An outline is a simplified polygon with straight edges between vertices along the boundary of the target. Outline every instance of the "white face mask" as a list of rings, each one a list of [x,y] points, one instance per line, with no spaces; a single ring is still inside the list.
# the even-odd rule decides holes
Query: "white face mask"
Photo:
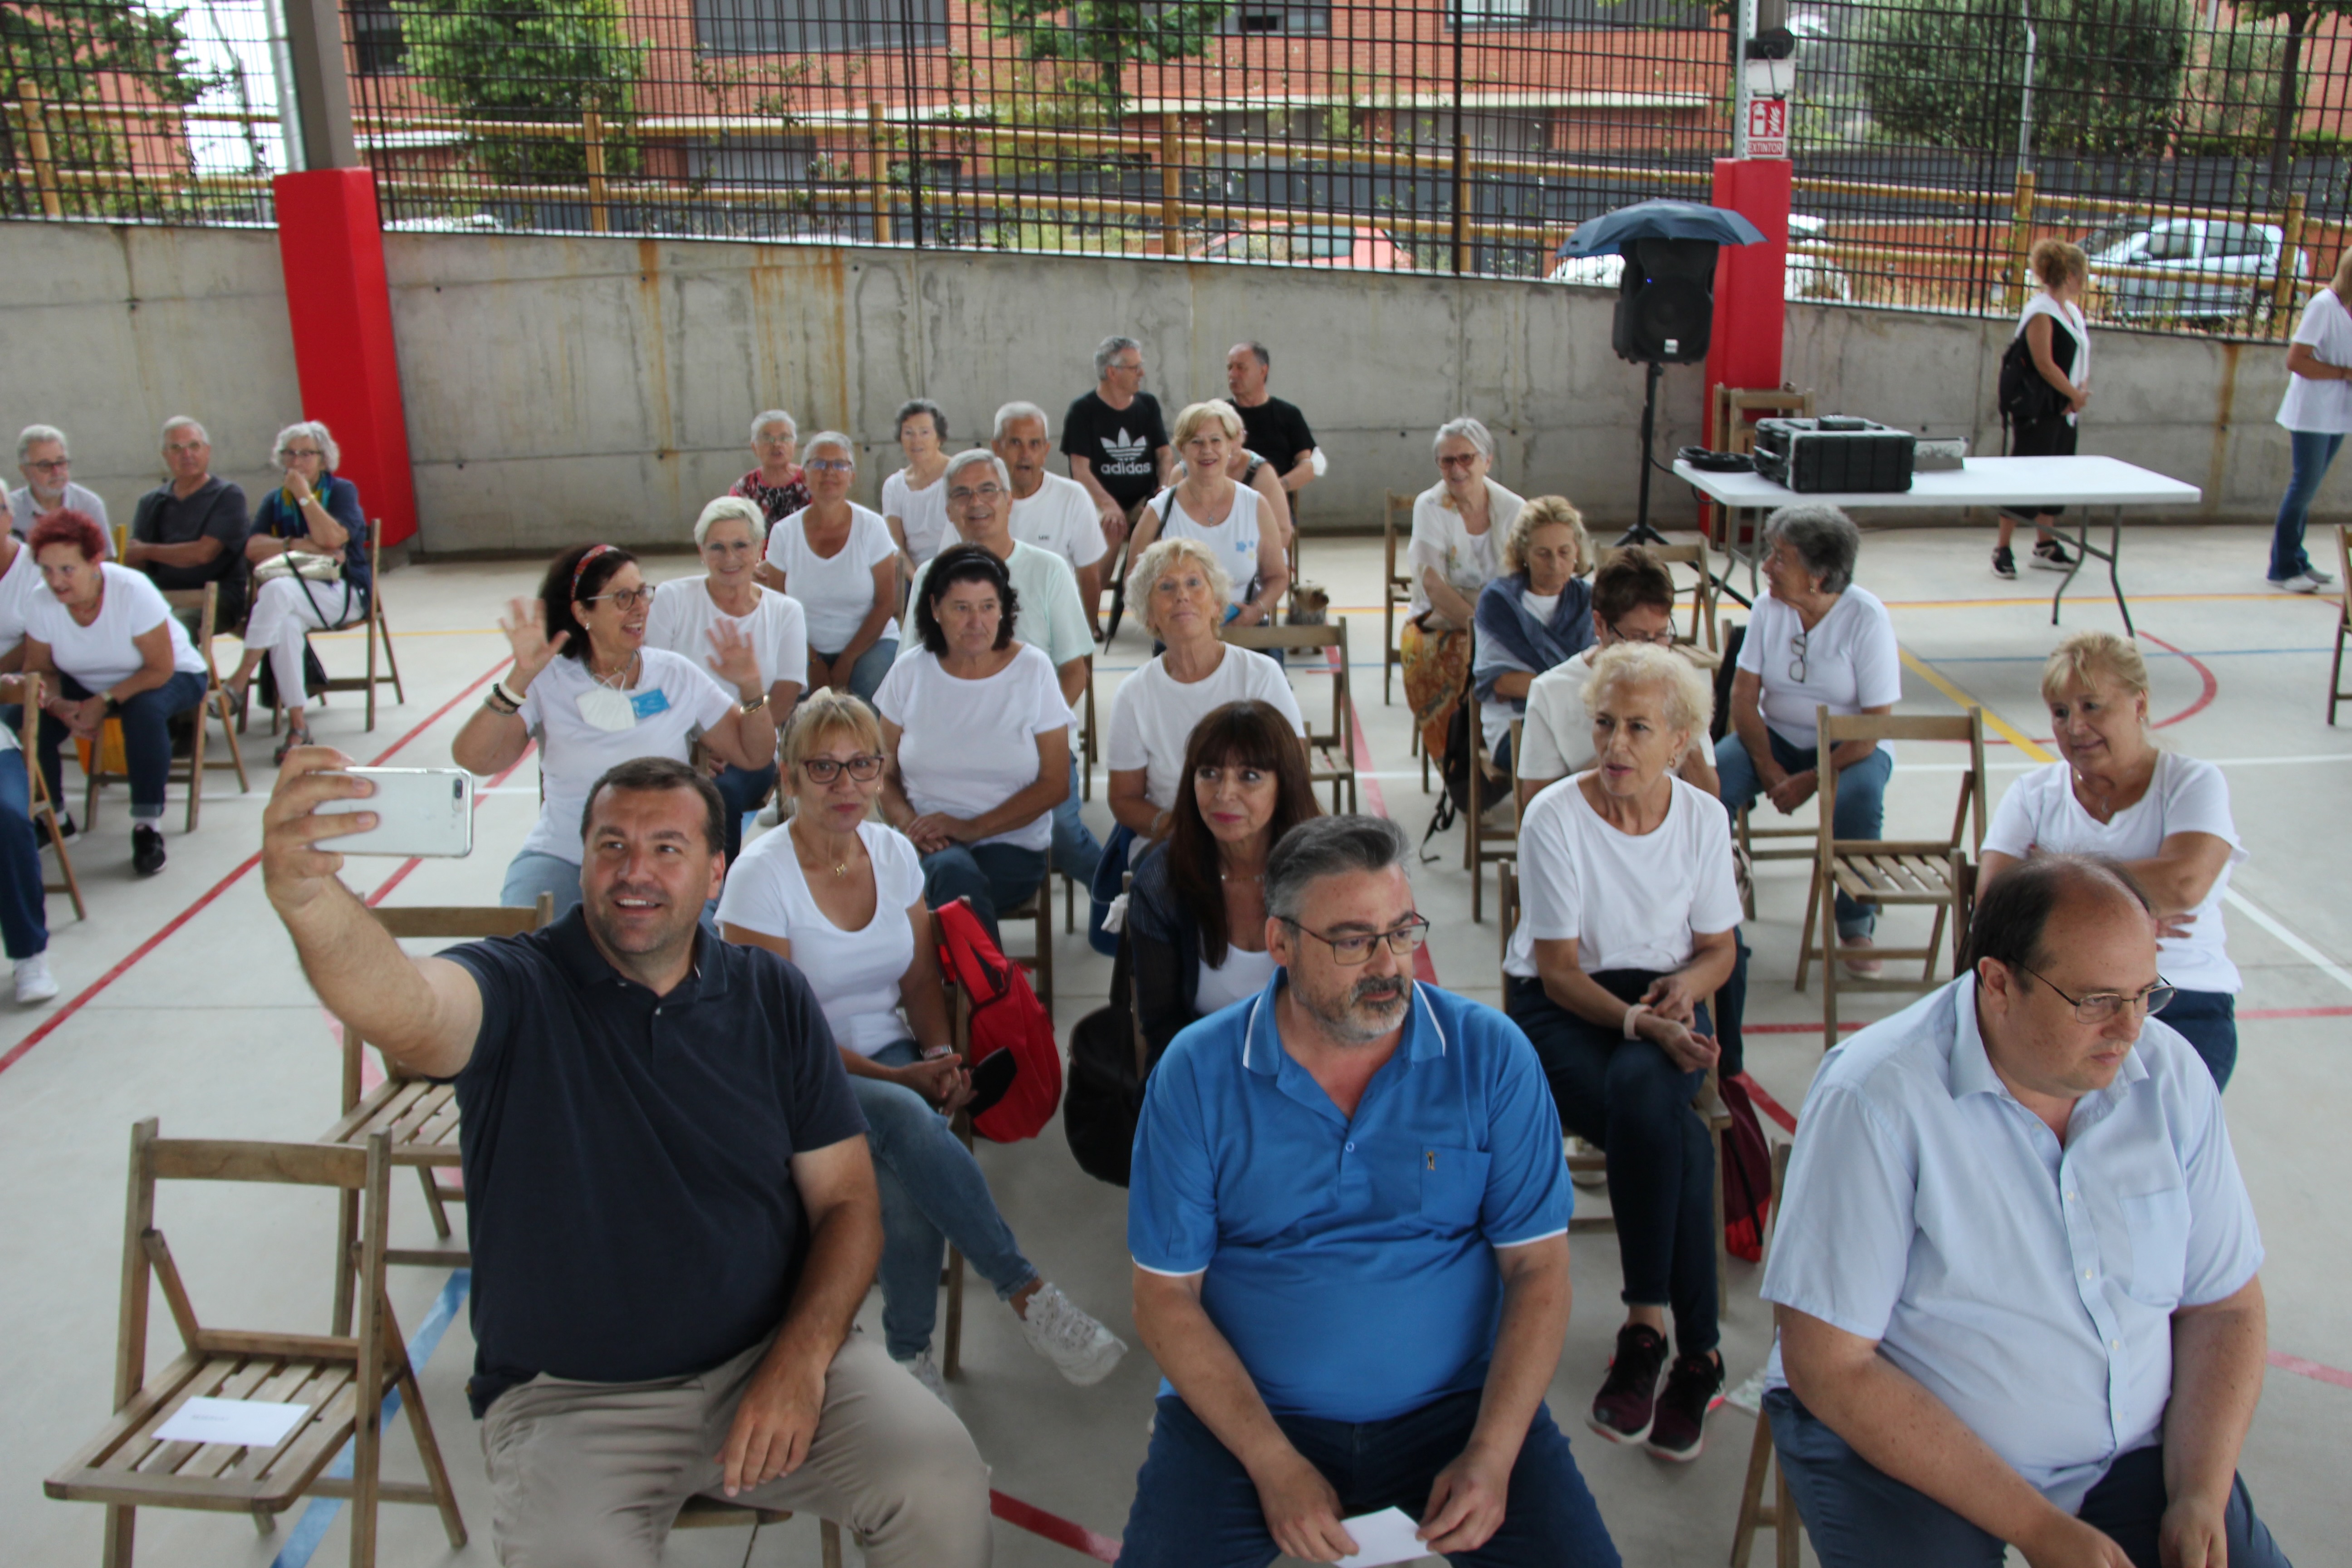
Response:
[[[635,727],[637,718],[635,707],[628,694],[599,685],[581,694],[576,702],[583,720],[597,730],[608,732],[625,731]]]

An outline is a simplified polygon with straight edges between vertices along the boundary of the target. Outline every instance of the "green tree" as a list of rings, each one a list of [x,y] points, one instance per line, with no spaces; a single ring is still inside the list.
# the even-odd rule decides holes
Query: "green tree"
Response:
[[[1028,59],[1081,68],[1079,74],[1066,78],[1066,86],[1096,100],[1114,122],[1124,114],[1128,101],[1124,76],[1128,63],[1153,64],[1202,55],[1214,40],[1230,0],[987,0],[993,36],[1013,39]]]
[[[146,10],[122,0],[49,0],[42,5],[0,0],[0,93],[11,103],[20,102],[30,87],[47,105],[98,102],[100,84],[109,78],[133,80],[156,102],[174,107],[192,104],[225,79],[196,68],[182,26],[184,8]],[[126,145],[113,121],[73,114],[44,116],[51,159],[60,169],[120,168],[129,160]],[[30,162],[21,143],[23,127],[15,115],[0,115],[0,166],[26,169]],[[11,208],[36,212],[27,176],[12,183]],[[75,210],[110,210],[114,203],[69,192]]]
[[[2300,105],[2300,68],[2304,42],[2316,23],[2352,16],[2352,0],[2247,0],[2237,7],[2242,16],[2284,22],[2284,44],[2272,119],[2269,176],[2273,189],[2284,184],[2295,133],[2295,122]]]
[[[2181,85],[2192,56],[2193,0],[1958,0],[1949,5],[1882,0],[1871,11],[1855,54],[1864,100],[1880,132],[1904,141],[1938,146],[2007,149],[2016,145],[2024,100],[2026,31],[2021,11],[2031,9],[2033,33],[2031,148],[2037,153],[2145,154],[2165,151],[2176,129]]]
[[[647,46],[627,36],[619,0],[394,0],[404,40],[403,68],[420,79],[429,95],[466,117],[494,121],[575,123],[591,110],[602,116],[606,140],[605,168],[617,174],[635,168],[634,148],[626,134],[634,119],[635,85],[644,68]],[[585,142],[486,133],[471,139],[478,163],[500,175],[523,178],[579,174],[586,168]]]

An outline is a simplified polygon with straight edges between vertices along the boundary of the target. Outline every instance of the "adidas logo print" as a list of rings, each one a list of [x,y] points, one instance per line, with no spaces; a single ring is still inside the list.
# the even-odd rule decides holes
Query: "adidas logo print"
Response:
[[[1146,471],[1149,444],[1146,438],[1132,437],[1123,426],[1115,437],[1105,437],[1102,441],[1107,458],[1104,471],[1119,474],[1139,474]]]

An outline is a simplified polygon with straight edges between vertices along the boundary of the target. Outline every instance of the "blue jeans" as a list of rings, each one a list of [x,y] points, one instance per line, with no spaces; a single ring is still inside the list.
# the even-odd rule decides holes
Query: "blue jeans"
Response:
[[[29,781],[21,750],[12,745],[0,752],[0,932],[8,959],[20,960],[45,952],[47,945],[44,877],[34,826],[29,816]]]
[[[1785,1388],[1767,1394],[1764,1404],[1778,1456],[1822,1568],[1876,1568],[1896,1562],[1907,1568],[2000,1568],[2006,1554],[2001,1542],[1931,1498],[1874,1468]],[[2111,1537],[2137,1568],[2159,1568],[2158,1529],[2168,1500],[2160,1445],[2121,1455],[2086,1497],[2076,1516]],[[2291,1568],[2288,1560],[2256,1515],[2242,1479],[2234,1479],[2224,1520],[2230,1568]]]
[[[163,815],[172,753],[169,720],[201,704],[206,690],[205,676],[178,670],[163,685],[134,695],[118,707],[131,794],[130,815],[134,822],[154,822]],[[61,748],[68,731],[64,724],[46,716],[39,729],[39,762],[53,801],[62,801]],[[58,672],[59,694],[77,702],[95,695],[70,676]]]
[[[849,1083],[865,1119],[880,1194],[885,1243],[878,1269],[887,1350],[895,1360],[908,1361],[929,1346],[937,1314],[944,1247],[951,1243],[1004,1300],[1037,1277],[995,1205],[982,1171],[944,1119],[912,1089],[873,1078],[851,1075]],[[902,1067],[920,1059],[914,1041],[887,1047],[872,1058],[883,1066]]]
[[[998,910],[1017,907],[1037,889],[1046,874],[1047,852],[1000,843],[975,846],[955,845],[921,858],[926,904],[935,910],[961,897],[967,899],[991,937],[1002,948],[998,927]]]
[[[1889,752],[1876,748],[1867,758],[1843,770],[1835,780],[1832,832],[1841,839],[1876,839],[1883,836],[1884,797],[1893,763]],[[1742,741],[1736,732],[1728,732],[1717,743],[1716,753],[1723,805],[1732,815],[1753,805],[1763,794],[1762,783]],[[1841,891],[1835,899],[1836,926],[1841,937],[1867,937],[1874,931],[1878,907],[1858,902]],[[1801,749],[1767,728],[1772,756],[1782,769],[1792,773],[1814,769],[1818,759],[1812,749]]]
[[[2292,468],[2290,483],[2276,517],[2268,574],[2270,582],[2280,583],[2308,570],[2311,564],[2304,547],[2307,514],[2326,472],[2345,439],[2344,435],[2290,430]]]
[[[2176,993],[2158,1018],[2187,1039],[2210,1071],[2218,1089],[2226,1089],[2238,1056],[2238,1039],[2234,1018],[2234,996],[2230,994],[2182,990]]]
[[[1070,764],[1068,791],[1063,802],[1053,808],[1054,831],[1052,846],[1052,864],[1084,887],[1090,886],[1102,855],[1102,847],[1081,818],[1082,801],[1077,760],[1074,751]]]
[[[555,917],[560,918],[582,901],[581,864],[551,854],[527,850],[519,853],[509,865],[499,901],[503,907],[528,908],[534,906],[541,892],[552,894]]]
[[[1681,1071],[1653,1042],[1624,1040],[1620,1033],[1570,1014],[1548,997],[1538,979],[1507,976],[1506,1012],[1528,1035],[1551,1087],[1562,1127],[1606,1152],[1608,1187],[1621,1256],[1624,1304],[1671,1307],[1677,1352],[1700,1355],[1717,1348],[1719,1338],[1713,1186],[1717,1173],[1713,1140],[1691,1104],[1704,1080],[1704,1070]],[[1622,969],[1589,976],[1623,1001],[1637,1000],[1657,975]],[[1697,1032],[1709,1032],[1706,1008],[1699,1007]]]
[[[712,780],[726,806],[725,850],[728,865],[731,868],[741,851],[742,818],[746,814],[759,808],[779,776],[778,764],[772,763],[759,770],[743,770],[729,764]]]
[[[1278,1556],[1249,1473],[1176,1394],[1159,1396],[1151,1437],[1124,1534],[1120,1568],[1262,1568]],[[1273,1419],[1294,1447],[1320,1471],[1339,1494],[1343,1518],[1395,1506],[1418,1519],[1424,1514],[1436,1474],[1463,1453],[1475,1421],[1481,1391],[1469,1389],[1390,1420],[1356,1424],[1276,1414]],[[1504,1521],[1484,1546],[1449,1560],[1485,1568],[1616,1568],[1621,1560],[1570,1449],[1546,1407],[1538,1406],[1511,1474]]]
[[[898,640],[887,637],[878,640],[857,659],[852,669],[847,684],[850,691],[871,706],[876,691],[896,660],[899,645]],[[839,657],[840,649],[830,653],[814,649],[830,667]]]

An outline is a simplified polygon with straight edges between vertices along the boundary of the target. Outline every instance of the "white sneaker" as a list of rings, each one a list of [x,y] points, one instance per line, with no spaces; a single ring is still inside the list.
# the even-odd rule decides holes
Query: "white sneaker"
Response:
[[[2304,574],[2311,578],[2323,588],[2332,585],[2336,580],[2334,574],[2326,572],[2314,565],[2305,568]]]
[[[1083,1387],[1096,1384],[1107,1376],[1127,1352],[1128,1346],[1101,1323],[1074,1305],[1055,1285],[1044,1284],[1029,1300],[1026,1315],[1022,1321],[1024,1332],[1032,1348],[1053,1363],[1067,1381]]]
[[[914,1358],[896,1363],[944,1405],[952,1405],[941,1373],[928,1346]]]
[[[50,1001],[58,995],[60,987],[48,970],[45,952],[16,961],[14,966],[15,996],[19,1005]]]
[[[2322,581],[2314,573],[2305,572],[2283,580],[2272,580],[2271,586],[2284,591],[2300,594],[2315,594],[2323,585]]]

